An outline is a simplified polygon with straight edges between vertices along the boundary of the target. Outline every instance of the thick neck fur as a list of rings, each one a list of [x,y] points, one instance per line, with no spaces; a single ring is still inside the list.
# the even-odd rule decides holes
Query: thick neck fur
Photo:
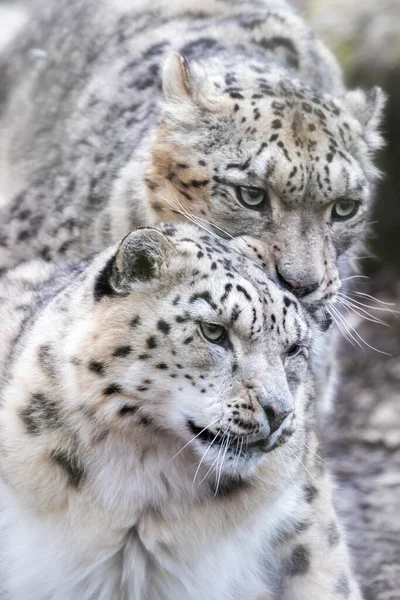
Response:
[[[190,581],[190,573],[204,569],[204,582],[211,597],[225,598],[223,588],[229,589],[237,576],[239,585],[246,573],[252,590],[251,573],[258,573],[256,556],[275,542],[278,530],[291,531],[297,521],[307,515],[307,507],[297,507],[303,485],[298,478],[298,463],[292,458],[303,445],[303,417],[300,409],[297,416],[298,430],[286,444],[269,454],[253,475],[241,481],[210,473],[207,467],[199,467],[199,458],[179,439],[145,424],[136,426],[124,435],[119,431],[98,431],[90,413],[77,405],[68,412],[70,426],[79,421],[79,429],[70,435],[67,422],[60,436],[55,432],[43,435],[34,451],[21,434],[18,423],[8,424],[15,445],[19,447],[19,460],[6,466],[2,476],[7,483],[7,469],[11,469],[11,485],[4,493],[7,516],[5,526],[13,522],[12,542],[9,546],[9,560],[26,555],[31,557],[23,576],[9,583],[21,599],[28,596],[33,600],[43,600],[43,590],[47,589],[50,597],[64,600],[91,599],[152,600],[200,598],[198,584]],[[27,393],[33,394],[44,375],[40,367],[35,371],[19,375],[6,399],[6,405]],[[71,403],[71,384],[57,374],[45,389],[50,398],[56,396],[61,406]],[[240,548],[252,538],[247,557],[229,557],[233,547]],[[37,597],[29,588],[31,570],[39,584]],[[15,369],[19,372],[31,351],[27,347]],[[49,449],[59,447],[56,461],[49,461]],[[306,392],[302,386],[297,395],[299,406]],[[225,584],[218,571],[223,568],[229,578]],[[275,566],[271,555],[270,571],[274,572]],[[63,324],[54,322],[54,327],[63,330]],[[262,536],[259,530],[259,519],[263,520]]]

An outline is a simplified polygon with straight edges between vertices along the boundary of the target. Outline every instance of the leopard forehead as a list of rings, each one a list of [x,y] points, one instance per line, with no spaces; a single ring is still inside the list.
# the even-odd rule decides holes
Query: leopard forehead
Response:
[[[194,203],[206,195],[206,188],[213,194],[219,194],[218,185],[222,183],[263,187],[267,185],[287,204],[294,206],[300,202],[318,206],[329,203],[341,197],[353,197],[364,202],[369,199],[369,180],[375,173],[363,135],[363,128],[352,107],[344,96],[336,98],[326,93],[322,93],[273,71],[268,72],[254,64],[222,70],[219,63],[214,66],[208,62],[203,67],[205,75],[196,82],[200,98],[178,114],[174,105],[166,103],[165,112],[167,127],[161,138],[170,143],[171,159],[167,178],[178,187],[184,198]],[[187,160],[183,160],[178,148],[185,149]],[[177,160],[175,165],[173,159],[175,152]]]
[[[167,324],[165,328],[173,334],[172,328],[188,329],[186,323],[202,321],[219,323],[228,329],[235,331],[248,340],[261,340],[268,331],[271,338],[280,338],[279,324],[283,323],[281,341],[283,345],[293,342],[301,331],[301,337],[309,338],[308,317],[295,297],[282,289],[266,270],[236,250],[235,243],[224,240],[211,233],[185,223],[160,224],[159,229],[171,244],[173,252],[163,260],[159,275],[149,284],[152,288],[135,291],[132,287],[132,292],[135,296],[135,315],[155,329],[153,334],[159,334],[163,327],[159,325],[160,319]],[[121,314],[111,302],[106,310],[113,321],[118,322],[125,318],[125,309]],[[129,295],[124,301],[128,311],[132,301]],[[149,304],[149,294],[153,298]]]
[[[186,290],[201,288],[209,292],[231,281],[233,287],[242,285],[246,289],[242,295],[244,300],[252,304],[259,302],[263,305],[267,305],[267,298],[287,306],[291,303],[305,319],[298,301],[293,295],[285,292],[271,274],[238,250],[237,240],[226,240],[215,235],[212,231],[200,229],[184,223],[169,223],[160,225],[160,230],[173,244],[178,251],[179,260],[184,274],[180,280]]]
[[[327,204],[340,197],[356,196],[362,199],[368,199],[368,181],[362,165],[357,156],[357,144],[361,144],[361,126],[346,110],[339,101],[299,86],[290,88],[280,85],[278,91],[261,76],[252,90],[228,86],[221,96],[222,110],[209,113],[200,121],[196,144],[200,151],[212,161],[213,180],[215,185],[224,180],[228,183],[264,187],[268,184],[286,204],[295,205],[299,202],[311,204]]]

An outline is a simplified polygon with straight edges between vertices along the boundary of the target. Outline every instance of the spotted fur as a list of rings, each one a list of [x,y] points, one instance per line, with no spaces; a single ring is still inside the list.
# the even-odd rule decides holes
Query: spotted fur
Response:
[[[139,229],[112,247],[83,261],[56,266],[39,261],[19,265],[0,281],[0,369],[1,373],[0,440],[2,583],[11,600],[151,600],[241,600],[267,598],[284,600],[357,599],[361,597],[351,572],[344,537],[333,510],[329,478],[318,456],[318,444],[313,425],[315,394],[313,384],[313,357],[320,334],[318,322],[306,314],[296,298],[279,287],[265,271],[218,239],[190,225],[166,225],[159,229]],[[204,323],[216,323],[225,328],[226,334],[217,344],[205,339]],[[277,414],[283,415],[280,423],[273,422]]]
[[[378,129],[383,100],[380,90],[346,92],[336,60],[283,0],[248,0],[244,3],[221,0],[205,0],[200,7],[192,0],[157,0],[150,5],[142,0],[49,0],[43,6],[2,65],[10,89],[1,107],[0,164],[6,175],[0,192],[5,206],[1,215],[1,265],[7,266],[34,254],[47,260],[81,256],[117,240],[134,226],[185,218],[192,215],[207,227],[240,240],[241,249],[297,290],[307,293],[303,301],[316,306],[331,301],[339,287],[338,259],[362,240],[376,174],[370,155],[382,144]],[[268,192],[268,200],[261,210],[251,210],[238,201],[238,186],[256,186]],[[339,199],[355,200],[360,208],[353,218],[343,222],[331,220],[333,203]]]

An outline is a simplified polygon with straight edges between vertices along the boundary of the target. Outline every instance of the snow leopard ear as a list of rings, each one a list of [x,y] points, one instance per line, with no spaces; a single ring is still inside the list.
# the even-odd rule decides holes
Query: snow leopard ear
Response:
[[[97,301],[106,296],[112,296],[116,294],[125,294],[132,290],[135,284],[148,282],[159,277],[162,266],[166,264],[177,248],[157,229],[149,228],[143,228],[129,233],[121,242],[117,250],[97,278],[95,285],[95,297]]]
[[[122,241],[116,254],[115,261],[116,273],[119,284],[131,286],[133,282],[145,282],[158,277],[162,266],[168,259],[175,249],[172,243],[159,230],[151,228],[143,228],[130,233]]]
[[[194,78],[187,60],[183,56],[176,52],[172,52],[168,57],[164,65],[162,82],[162,86],[164,95],[167,100],[193,99],[194,93]]]
[[[386,101],[386,97],[381,88],[377,86],[366,92],[360,89],[354,90],[347,93],[345,97],[345,104],[350,113],[360,122],[363,128],[363,136],[367,144],[371,150],[376,150],[380,148],[384,142],[379,130],[382,118],[383,111]]]

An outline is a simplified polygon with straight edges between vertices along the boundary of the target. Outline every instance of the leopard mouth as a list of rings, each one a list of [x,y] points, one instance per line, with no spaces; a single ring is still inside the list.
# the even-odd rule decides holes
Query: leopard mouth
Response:
[[[192,420],[188,420],[187,423],[189,428],[193,434],[198,440],[208,444],[211,443],[221,447],[223,440],[225,445],[229,439],[228,448],[232,445],[234,439],[233,436],[228,436],[228,437],[221,432],[214,432],[207,428],[203,428],[196,426]]]
[[[205,444],[224,448],[224,452],[245,458],[253,455],[256,453],[266,453],[272,451],[283,443],[280,435],[272,435],[266,438],[262,438],[257,440],[249,440],[247,436],[230,435],[219,431],[215,432],[207,428],[203,428],[196,425],[192,420],[188,420],[187,424],[191,432],[197,439]]]

